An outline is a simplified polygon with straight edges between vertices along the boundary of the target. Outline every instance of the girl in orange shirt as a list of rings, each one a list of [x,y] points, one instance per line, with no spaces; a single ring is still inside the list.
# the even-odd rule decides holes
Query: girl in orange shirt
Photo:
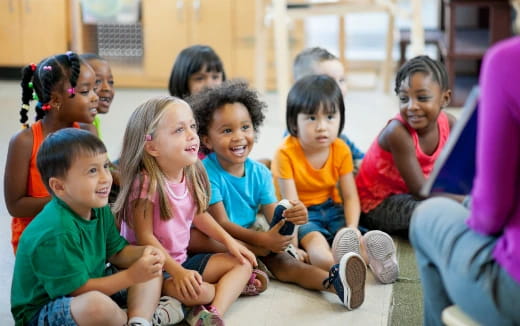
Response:
[[[328,271],[347,252],[361,253],[380,281],[387,284],[396,280],[398,271],[393,240],[385,233],[378,231],[368,232],[362,240],[357,229],[360,215],[360,205],[353,174],[353,162],[350,148],[339,137],[345,122],[344,104],[342,94],[335,80],[325,75],[311,75],[298,80],[289,93],[287,103],[286,122],[289,133],[276,153],[272,163],[272,172],[279,197],[291,200],[301,200],[308,209],[309,222],[298,228],[298,237],[299,243],[307,253],[310,263]],[[366,251],[362,252],[360,243],[364,240]],[[383,247],[384,255],[375,247]]]
[[[4,193],[6,205],[9,212],[13,217],[11,225],[12,229],[12,243],[15,254],[19,239],[23,231],[36,214],[40,212],[51,197],[42,182],[41,177],[36,166],[36,158],[39,147],[47,135],[60,129],[72,127],[79,128],[78,122],[88,124],[92,123],[97,112],[98,98],[95,92],[95,73],[89,65],[80,60],[77,54],[72,52],[55,55],[42,60],[38,65],[31,64],[24,67],[22,73],[22,106],[20,112],[21,117],[20,121],[25,128],[13,136],[9,144],[5,169],[4,182]],[[37,99],[36,112],[36,122],[31,126],[27,123],[29,104],[32,99]]]

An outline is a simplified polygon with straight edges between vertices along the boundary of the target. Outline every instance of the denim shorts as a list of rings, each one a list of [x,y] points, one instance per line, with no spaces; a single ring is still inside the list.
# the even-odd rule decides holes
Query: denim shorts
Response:
[[[186,269],[193,270],[197,271],[200,275],[202,275],[204,271],[209,260],[213,254],[214,253],[199,253],[194,255],[188,256],[187,260],[183,263],[182,262],[182,266]],[[163,278],[166,279],[170,278],[171,276],[168,272],[164,271],[163,274]]]
[[[39,312],[36,313],[27,325],[32,326],[60,325],[69,326],[73,326],[77,325],[72,316],[70,308],[72,297],[61,297],[51,301],[42,307]]]
[[[345,222],[343,205],[335,203],[329,198],[327,201],[321,204],[310,206],[308,208],[308,222],[305,224],[298,227],[298,240],[300,241],[306,235],[311,232],[316,231],[320,232],[330,244],[332,242],[334,237],[338,230],[345,226]]]

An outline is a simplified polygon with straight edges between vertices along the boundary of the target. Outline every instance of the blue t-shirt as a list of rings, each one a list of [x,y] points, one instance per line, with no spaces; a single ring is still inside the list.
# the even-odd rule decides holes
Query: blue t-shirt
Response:
[[[249,227],[255,222],[257,213],[261,205],[276,203],[277,201],[272,180],[271,172],[262,164],[248,158],[245,162],[245,175],[242,177],[237,177],[230,174],[222,168],[216,157],[215,153],[211,153],[202,161],[206,169],[211,185],[211,194],[210,205],[220,202],[223,202],[226,211],[230,221],[243,227]]]

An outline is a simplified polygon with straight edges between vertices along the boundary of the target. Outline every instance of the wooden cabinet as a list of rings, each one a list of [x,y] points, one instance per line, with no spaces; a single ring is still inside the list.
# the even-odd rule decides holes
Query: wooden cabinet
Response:
[[[169,0],[142,0],[142,9],[143,38],[144,58],[144,71],[151,79],[163,82],[161,86],[166,87],[171,69],[176,56],[185,47],[196,44],[210,45],[219,55],[224,63],[226,70],[232,65],[232,39],[231,35],[232,23],[231,19],[232,13],[232,0],[179,0],[175,1]]]
[[[510,4],[508,0],[443,0],[444,8],[444,17],[443,25],[445,29],[446,45],[445,54],[445,62],[448,74],[450,88],[453,92],[452,105],[461,106],[464,102],[473,86],[477,84],[481,60],[488,49],[495,43],[510,36],[512,27]],[[463,13],[466,17],[470,9],[476,9],[476,26],[460,26],[458,19],[463,18]],[[471,73],[457,70],[457,64],[472,62],[476,67],[475,72]]]
[[[45,57],[58,53],[64,53],[67,49],[67,0],[5,0],[0,2],[0,41],[2,45],[2,49],[0,52],[0,66],[22,66],[32,62],[38,62]]]
[[[177,54],[186,47],[197,44],[209,45],[215,50],[222,60],[228,78],[244,78],[253,84],[255,71],[255,0],[141,0],[141,19],[138,25],[142,39],[142,55],[130,61],[101,54],[110,62],[118,86],[129,87],[154,87],[166,89],[170,72]],[[75,11],[71,18],[72,34],[72,49],[81,53],[88,52],[98,52],[99,28],[95,25],[82,24],[79,0],[71,0]],[[291,29],[291,47],[293,56],[304,47],[303,23],[296,23]],[[273,89],[275,85],[273,42],[269,40],[267,52],[267,89]]]

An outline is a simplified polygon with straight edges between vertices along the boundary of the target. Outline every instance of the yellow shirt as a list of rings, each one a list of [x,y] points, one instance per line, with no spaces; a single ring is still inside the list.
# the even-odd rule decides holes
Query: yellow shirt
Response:
[[[273,160],[271,166],[276,191],[278,198],[281,198],[278,181],[279,178],[284,179],[293,179],[295,183],[299,199],[303,202],[306,207],[323,203],[330,198],[337,203],[343,203],[337,186],[340,177],[353,171],[353,164],[352,155],[350,149],[340,138],[336,139],[330,146],[330,151],[326,162],[322,168],[318,169],[313,168],[307,160],[297,137],[288,135],[276,152]]]

